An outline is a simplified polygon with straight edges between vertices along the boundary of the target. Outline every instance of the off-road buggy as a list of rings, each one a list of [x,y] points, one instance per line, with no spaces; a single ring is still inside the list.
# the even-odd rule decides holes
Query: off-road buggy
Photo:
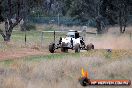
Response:
[[[87,45],[85,44],[84,39],[84,38],[80,36],[79,32],[74,30],[69,30],[71,31],[67,31],[69,32],[67,33],[65,38],[60,37],[60,38],[57,44],[56,45],[55,40],[52,44],[51,42],[49,46],[49,51],[52,53],[54,53],[56,49],[62,48],[61,49],[61,51],[64,52],[68,52],[68,48],[69,49],[75,50],[75,54],[76,53],[80,52],[80,50],[88,50],[86,51],[93,49],[94,49],[94,45],[91,43]],[[55,36],[55,31],[54,34]]]

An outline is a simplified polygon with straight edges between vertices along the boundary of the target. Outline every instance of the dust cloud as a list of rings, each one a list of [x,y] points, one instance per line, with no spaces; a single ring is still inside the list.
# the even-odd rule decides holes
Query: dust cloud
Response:
[[[93,43],[95,45],[95,49],[132,49],[132,41],[131,34],[122,34],[124,35],[116,34],[106,34],[104,35],[92,36],[88,36],[86,40],[88,44],[89,43]]]

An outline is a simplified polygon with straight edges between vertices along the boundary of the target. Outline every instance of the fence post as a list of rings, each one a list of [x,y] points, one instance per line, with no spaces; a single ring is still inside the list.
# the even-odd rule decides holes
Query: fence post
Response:
[[[55,42],[55,37],[56,39],[55,34],[55,30],[54,33],[54,44]]]
[[[27,44],[27,30],[25,28],[25,37],[24,39],[25,43],[25,47]]]

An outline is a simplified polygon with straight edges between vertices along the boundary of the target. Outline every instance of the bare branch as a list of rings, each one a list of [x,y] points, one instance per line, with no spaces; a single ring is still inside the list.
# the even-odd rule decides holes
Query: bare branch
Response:
[[[12,26],[13,28],[19,24],[22,19],[23,18],[19,18]]]

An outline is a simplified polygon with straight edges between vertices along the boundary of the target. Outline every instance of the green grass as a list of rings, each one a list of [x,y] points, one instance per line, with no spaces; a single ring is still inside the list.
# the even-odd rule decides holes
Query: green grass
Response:
[[[52,60],[52,59],[56,59],[69,58],[67,57],[71,58],[70,57],[80,58],[80,54],[74,53],[64,53],[62,54],[57,54],[43,55],[33,56],[29,57],[25,57],[25,60],[32,61],[37,61],[35,60],[40,61],[41,61],[45,59]]]
[[[5,61],[1,61],[0,64],[3,64],[5,66],[10,66],[10,64],[11,64],[15,61],[11,60],[7,60]]]
[[[28,56],[20,58],[17,58],[13,59],[12,57],[12,60],[9,60],[1,61],[0,64],[2,64],[6,66],[10,66],[12,64],[16,61],[23,60],[21,61],[28,62],[40,62],[46,60],[60,59],[64,59],[65,57],[65,59],[75,57],[76,58],[80,58],[80,54],[76,53],[65,53],[61,54],[54,54],[46,55],[42,55]]]
[[[42,38],[41,33],[42,32],[33,30],[31,31],[27,31],[26,35],[27,33],[27,44],[26,42],[27,46],[29,46],[30,47],[34,45],[41,46],[41,42],[44,42],[42,43],[43,45],[44,46],[45,46],[52,42],[53,42],[53,34],[51,33],[44,33],[43,40],[41,41],[41,36]],[[18,47],[18,49],[24,46],[25,46],[25,32],[17,31],[13,31],[11,38],[11,43],[12,43],[14,44],[7,45],[3,42],[3,38],[1,36],[0,38],[0,42],[1,40],[0,45],[0,51],[10,50],[12,48],[17,49]],[[59,39],[60,36],[63,36],[63,34],[55,34],[57,35],[56,38],[57,39]]]
[[[38,55],[28,56],[20,58],[18,58],[10,60],[1,61],[0,64],[2,64],[6,66],[10,66],[10,64],[12,64],[16,61],[23,60],[21,61],[28,62],[40,62],[46,60],[48,60],[61,59],[59,60],[64,59],[73,58],[73,57],[77,59],[79,59],[85,57],[96,57],[105,58],[107,60],[112,61],[116,61],[122,59],[128,58],[132,58],[132,50],[114,50],[110,53],[111,52],[107,52],[107,50],[92,50],[92,51],[77,53],[58,53],[46,55]],[[94,64],[93,65],[94,67]]]

